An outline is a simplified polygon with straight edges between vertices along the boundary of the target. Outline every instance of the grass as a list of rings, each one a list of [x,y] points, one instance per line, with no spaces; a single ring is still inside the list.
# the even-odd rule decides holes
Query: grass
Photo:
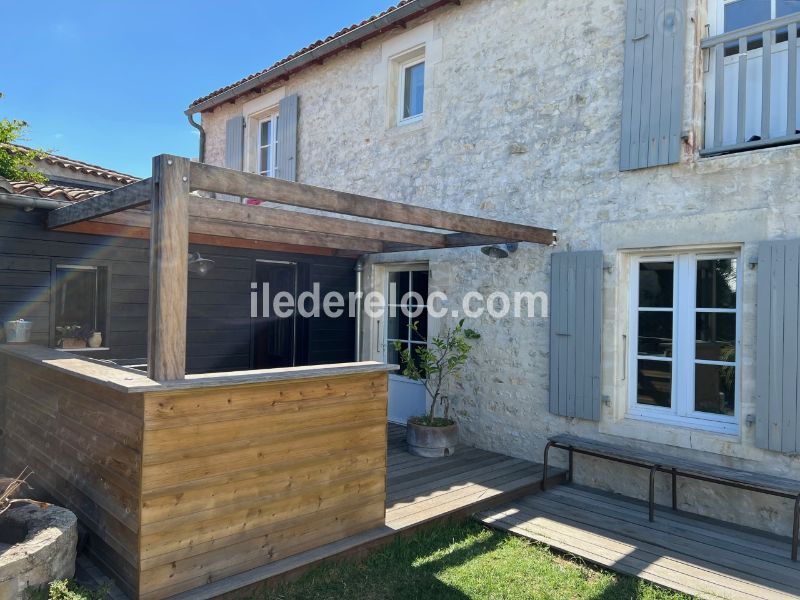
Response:
[[[108,596],[108,590],[104,587],[94,590],[89,589],[79,584],[73,580],[57,580],[39,589],[28,591],[26,600],[105,600]]]
[[[615,574],[551,552],[547,547],[512,535],[488,529],[475,522],[442,524],[408,538],[399,539],[359,561],[347,561],[315,568],[298,580],[256,594],[251,600],[462,600],[466,599],[497,600],[633,600],[685,600],[689,597],[634,578]]]

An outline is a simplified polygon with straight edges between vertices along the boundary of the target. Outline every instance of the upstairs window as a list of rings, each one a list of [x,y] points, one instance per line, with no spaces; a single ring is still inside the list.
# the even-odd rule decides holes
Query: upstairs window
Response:
[[[728,32],[792,14],[800,11],[800,1],[796,0],[724,0],[724,31]]]
[[[394,56],[389,59],[389,68],[388,105],[389,127],[400,126],[419,121],[424,117],[426,94],[426,49],[424,45],[419,45]]]
[[[258,173],[264,176],[275,177],[276,173],[277,157],[277,133],[279,116],[275,114],[259,121],[258,126],[257,149],[258,147],[257,158],[258,164],[257,169]]]
[[[800,142],[800,106],[798,102],[797,41],[800,22],[800,0],[715,0],[709,4],[710,40],[706,40],[705,64],[708,70],[705,79],[705,143],[700,155],[705,156]],[[740,36],[742,30],[749,30],[748,35]]]
[[[399,110],[401,123],[421,118],[424,110],[425,74],[425,64],[424,59],[419,59],[401,65],[400,98],[400,105]]]
[[[108,334],[108,316],[109,284],[108,269],[104,267],[83,265],[57,264],[53,269],[51,339],[55,347],[72,350],[88,348],[94,345],[105,345]]]
[[[720,14],[721,29],[718,33],[725,33],[767,22],[771,20],[800,12],[800,0],[718,0],[721,4],[721,16]],[[747,51],[762,48],[763,40],[761,33],[748,37],[747,44]],[[739,54],[739,45],[737,40],[725,44],[725,57]],[[775,42],[779,43],[787,41],[787,32],[785,28],[776,32]]]

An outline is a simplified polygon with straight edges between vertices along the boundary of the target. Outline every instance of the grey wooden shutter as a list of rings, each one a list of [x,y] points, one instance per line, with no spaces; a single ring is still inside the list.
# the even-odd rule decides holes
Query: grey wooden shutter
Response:
[[[276,177],[291,181],[296,181],[297,128],[298,124],[298,96],[295,94],[281,99],[279,106],[279,117],[277,131]]]
[[[758,264],[756,373],[756,445],[761,448],[788,453],[797,453],[800,449],[800,436],[798,428],[798,410],[800,406],[800,388],[798,384],[798,352],[800,342],[800,240],[762,242],[759,246]]]
[[[244,148],[244,117],[240,115],[226,120],[225,167],[241,171],[244,166],[243,162]]]
[[[620,167],[622,171],[675,163],[680,159],[680,143],[684,89],[684,47],[686,31],[685,0],[627,0],[626,37],[625,46]]]
[[[601,398],[600,380],[603,254],[599,251],[553,253],[551,264],[550,327],[550,412],[559,415],[594,420],[600,420]]]

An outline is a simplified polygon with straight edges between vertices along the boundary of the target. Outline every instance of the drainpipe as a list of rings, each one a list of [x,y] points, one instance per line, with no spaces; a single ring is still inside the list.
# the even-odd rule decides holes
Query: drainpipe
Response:
[[[54,210],[71,204],[70,202],[59,201],[28,196],[17,194],[11,194],[0,192],[0,205],[16,207],[29,211],[36,209]]]
[[[362,358],[362,298],[363,286],[362,282],[364,267],[367,255],[362,255],[356,262],[354,268],[356,275],[356,316],[355,355],[356,362],[360,362]]]
[[[194,113],[188,113],[187,117],[190,124],[199,131],[199,150],[198,159],[200,163],[205,163],[205,144],[206,134],[204,129],[201,124],[197,123],[194,119]]]

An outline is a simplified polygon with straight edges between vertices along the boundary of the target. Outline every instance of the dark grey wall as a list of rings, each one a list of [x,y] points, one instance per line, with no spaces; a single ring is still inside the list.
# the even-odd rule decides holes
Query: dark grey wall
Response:
[[[0,322],[23,317],[33,321],[33,342],[47,345],[49,341],[51,263],[53,259],[66,261],[89,260],[105,263],[111,268],[110,334],[103,343],[111,350],[85,354],[96,358],[130,359],[146,357],[148,298],[148,241],[47,231],[42,226],[43,212],[37,211],[28,213],[16,208],[0,207]],[[334,289],[346,296],[355,287],[353,260],[217,247],[195,246],[191,247],[215,261],[215,268],[204,278],[190,273],[187,345],[187,368],[191,373],[246,369],[251,365],[250,287],[255,259],[288,260],[299,263],[301,274],[300,287],[309,289],[315,280],[320,282],[322,294]],[[354,320],[349,318],[331,319],[321,317],[302,323],[298,330],[298,360],[300,364],[315,364],[353,360]]]

